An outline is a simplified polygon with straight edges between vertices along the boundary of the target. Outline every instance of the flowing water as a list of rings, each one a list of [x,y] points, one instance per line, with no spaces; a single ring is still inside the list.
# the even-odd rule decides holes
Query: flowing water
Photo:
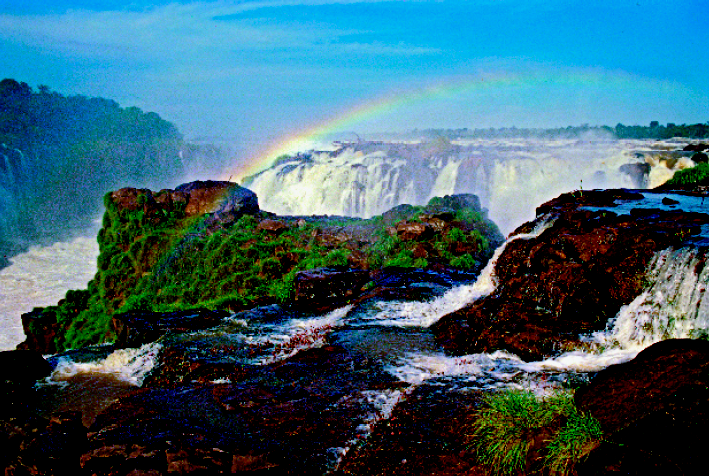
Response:
[[[359,438],[366,438],[375,422],[389,417],[396,403],[421,384],[436,385],[447,391],[489,390],[504,387],[526,388],[544,394],[613,364],[630,360],[643,348],[665,338],[707,335],[709,331],[709,303],[703,298],[709,282],[703,247],[693,247],[659,252],[648,269],[646,290],[608,322],[607,330],[584,337],[585,347],[540,362],[526,362],[507,352],[450,357],[435,342],[430,327],[443,316],[493,292],[496,285],[494,266],[507,243],[502,245],[474,283],[460,283],[426,302],[373,300],[357,306],[347,306],[318,317],[285,314],[275,319],[261,319],[246,312],[232,317],[218,327],[182,337],[187,342],[219,342],[234,362],[263,366],[289,358],[301,350],[333,343],[365,355],[406,385],[398,390],[367,390],[354,397],[369,403],[375,411],[358,423]],[[18,315],[36,305],[56,303],[67,288],[83,288],[94,272],[97,253],[95,238],[85,238],[36,249],[14,257],[12,265],[0,271],[0,283],[3,348],[11,348],[22,338]],[[51,358],[55,371],[45,384],[50,409],[81,409],[87,426],[99,412],[117,398],[138,387],[157,361],[161,345],[153,344],[134,349],[95,348]],[[341,160],[331,175],[314,181],[312,169],[303,164],[279,172],[278,181],[270,182],[272,187],[288,185],[289,181],[304,183],[326,183],[339,177],[338,167],[355,170],[377,171],[375,188],[384,194],[383,204],[369,205],[366,193],[353,202],[350,190],[334,190],[339,207],[348,202],[362,215],[378,212],[416,195],[419,203],[430,195],[476,190],[461,190],[461,174],[470,175],[466,159],[438,161],[438,172],[427,192],[401,181],[403,169],[395,173],[396,166],[379,153],[380,165],[374,165],[372,154],[358,156],[363,167],[353,167],[350,157],[333,157],[333,161]],[[511,195],[520,194],[521,185],[505,187],[499,184],[523,182],[529,169],[500,160],[486,168],[502,176],[494,179],[501,190],[496,196],[486,195],[492,211]],[[679,207],[703,211],[701,198],[683,198]],[[552,222],[544,222],[529,234],[516,235],[509,240],[530,239],[542,233]],[[540,204],[523,195],[510,208],[530,208]],[[330,449],[334,466],[346,452],[348,447]],[[267,191],[270,171],[253,180]],[[560,163],[547,161],[549,171],[536,177],[557,174]],[[648,207],[663,207],[661,198],[648,196]],[[331,208],[328,213],[346,213],[352,209]],[[279,198],[262,200],[263,209]],[[321,189],[322,202],[334,205]],[[629,152],[612,149],[627,160]],[[515,221],[528,212],[514,211]],[[613,209],[617,213],[628,212],[621,207]],[[419,181],[415,173],[406,180]],[[531,161],[539,168],[538,157]],[[227,379],[213,382],[226,385]],[[365,188],[375,185],[366,181]],[[261,197],[272,197],[263,191]]]

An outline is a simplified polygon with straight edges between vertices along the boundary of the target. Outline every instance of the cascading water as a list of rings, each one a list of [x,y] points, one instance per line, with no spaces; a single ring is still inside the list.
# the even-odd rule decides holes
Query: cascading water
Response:
[[[661,340],[676,338],[695,338],[706,337],[709,332],[709,300],[705,294],[709,285],[709,269],[706,265],[707,258],[702,250],[694,248],[684,248],[677,250],[669,249],[659,252],[652,261],[647,277],[649,287],[631,303],[623,307],[616,317],[610,322],[606,332],[598,336],[600,342],[607,346],[625,349],[641,349]]]
[[[330,214],[369,217],[403,203],[424,204],[432,197],[460,193],[477,194],[503,233],[508,233],[517,225],[534,217],[534,207],[562,193],[581,188],[642,188],[642,180],[621,170],[622,165],[641,162],[642,158],[635,155],[634,150],[649,147],[642,141],[529,140],[478,140],[453,143],[444,148],[423,144],[388,144],[366,143],[348,146],[333,152],[313,152],[282,160],[273,166],[245,180],[244,185],[258,194],[262,208],[280,214]]]

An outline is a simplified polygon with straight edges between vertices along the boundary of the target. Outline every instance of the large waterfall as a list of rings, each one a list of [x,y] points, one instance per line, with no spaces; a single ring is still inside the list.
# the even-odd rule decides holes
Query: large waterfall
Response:
[[[584,188],[644,188],[646,177],[629,174],[626,164],[640,164],[645,161],[635,151],[652,148],[648,141],[508,139],[504,140],[481,140],[447,143],[417,144],[368,143],[350,144],[332,152],[313,152],[282,159],[268,169],[245,180],[244,185],[257,193],[262,208],[280,214],[329,214],[367,217],[381,213],[401,203],[424,204],[432,197],[456,193],[475,193],[503,232],[508,234],[515,226],[533,218],[535,207],[561,193]]]

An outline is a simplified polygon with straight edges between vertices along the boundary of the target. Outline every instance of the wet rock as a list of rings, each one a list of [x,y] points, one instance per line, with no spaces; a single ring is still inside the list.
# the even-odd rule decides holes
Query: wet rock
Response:
[[[297,308],[314,312],[321,312],[328,309],[333,309],[354,298],[362,293],[362,287],[371,280],[367,271],[343,268],[329,267],[298,272],[295,277],[294,288],[295,293],[294,303]]]
[[[37,402],[38,397],[33,386],[35,382],[50,375],[52,371],[52,366],[38,352],[29,350],[0,351],[0,394],[3,398],[0,408],[0,418],[16,416],[21,413],[33,410]]]
[[[691,157],[692,161],[696,163],[696,164],[709,162],[709,157],[706,153],[702,152],[698,152]]]
[[[17,346],[18,349],[31,350],[45,354],[57,353],[57,349],[55,341],[61,328],[57,320],[55,312],[41,308],[35,308],[34,310],[21,314],[22,328],[27,339]]]
[[[5,468],[5,474],[78,474],[80,470],[80,456],[86,448],[87,437],[86,430],[81,423],[81,416],[79,412],[64,412],[49,418],[40,417],[35,415],[23,415],[0,421],[0,443],[3,449],[0,459],[0,467]]]
[[[391,475],[481,475],[488,474],[487,468],[478,465],[473,454],[467,450],[465,440],[460,436],[465,434],[467,417],[480,401],[480,394],[445,391],[434,385],[424,385],[419,387],[410,395],[400,401],[389,419],[380,421],[373,429],[373,433],[363,445],[348,453],[335,474],[360,475],[382,474]]]
[[[434,231],[432,227],[426,223],[410,222],[404,221],[396,224],[396,231],[398,238],[404,241],[423,241],[432,238]]]
[[[709,144],[701,143],[697,143],[699,144],[689,144],[682,149],[684,151],[691,151],[702,152],[708,150],[709,150]]]
[[[375,411],[365,394],[372,391],[386,391],[397,387],[395,380],[369,359],[336,346],[325,346],[299,352],[288,360],[253,368],[239,380],[221,384],[187,382],[172,388],[145,388],[125,397],[102,413],[90,429],[88,447],[81,459],[83,470],[96,474],[126,474],[133,470],[169,472],[173,471],[214,473],[235,471],[254,472],[272,470],[282,474],[323,474],[335,466],[339,453],[334,449],[347,447],[358,438],[358,426]]]
[[[168,333],[181,333],[205,329],[216,326],[226,317],[232,314],[227,311],[213,311],[205,309],[192,310],[163,313],[144,311],[133,311],[115,315],[111,321],[111,326],[117,335],[115,344],[117,348],[128,347],[138,347],[146,343],[153,342]]]
[[[669,468],[669,472],[663,474],[705,475],[706,467],[702,453],[704,446],[701,436],[709,425],[709,342],[689,339],[675,339],[659,342],[644,350],[632,361],[612,366],[598,373],[589,386],[579,389],[575,395],[575,403],[580,410],[588,412],[599,420],[610,443],[591,453],[585,474],[607,474],[609,468],[614,467],[627,474],[652,474],[639,472],[651,468]],[[642,465],[634,466],[643,461]]]
[[[211,181],[196,181],[178,186],[175,191],[180,192],[189,197],[185,212],[189,216],[209,213],[232,214],[240,216],[246,214],[255,214],[259,212],[258,201],[255,194],[249,190],[231,182]]]
[[[498,260],[495,268],[499,284],[492,294],[444,317],[432,327],[443,347],[457,354],[484,352],[505,349],[527,360],[537,360],[580,345],[579,335],[601,330],[623,305],[630,303],[643,289],[647,267],[656,252],[688,243],[699,233],[702,224],[709,224],[709,215],[678,211],[650,210],[640,207],[642,195],[632,191],[590,191],[563,195],[539,207],[537,216],[555,218],[553,225],[536,238],[515,240],[509,243]],[[617,214],[611,210],[621,202],[637,205],[631,214]],[[512,234],[530,231],[536,224],[525,224]],[[610,210],[594,210],[589,207],[610,207]]]
[[[273,234],[279,234],[289,228],[284,222],[277,220],[269,219],[261,220],[257,226],[257,230],[264,231]]]

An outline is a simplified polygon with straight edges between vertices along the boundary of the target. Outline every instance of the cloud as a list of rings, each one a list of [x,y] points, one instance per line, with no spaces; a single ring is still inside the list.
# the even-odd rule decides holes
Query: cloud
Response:
[[[241,52],[270,52],[295,51],[301,54],[326,55],[334,47],[340,50],[376,55],[412,55],[429,53],[436,51],[425,46],[407,45],[400,43],[348,41],[344,38],[356,38],[361,32],[325,24],[304,24],[277,22],[251,18],[240,19],[238,13],[267,7],[356,3],[363,3],[362,0],[296,1],[251,1],[232,6],[224,2],[173,4],[139,10],[106,11],[72,10],[60,14],[0,15],[0,39],[57,52],[61,54],[108,59],[128,59],[158,61],[179,58],[200,62],[205,59],[228,56]]]

